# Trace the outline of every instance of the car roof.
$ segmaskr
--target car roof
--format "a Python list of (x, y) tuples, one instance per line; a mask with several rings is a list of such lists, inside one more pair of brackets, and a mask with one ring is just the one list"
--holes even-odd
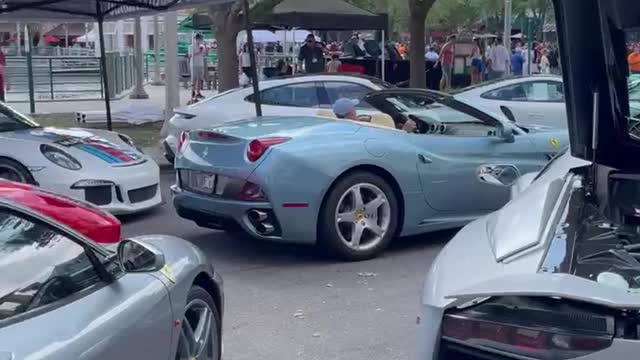
[(534, 74), (530, 75), (513, 76), (481, 82), (481, 83), (473, 85), (451, 92), (452, 95), (458, 95), (466, 93), (471, 93), (482, 92), (508, 85), (515, 84), (523, 82), (541, 80), (550, 80), (562, 82), (562, 77), (557, 75), (549, 74)]
[(17, 204), (25, 208), (50, 218), (74, 230), (92, 240), (99, 243), (115, 243), (120, 241), (120, 235), (121, 228), (119, 220), (107, 213), (92, 205), (56, 194), (35, 186), (0, 180), (0, 199)]
[(364, 75), (357, 75), (338, 73), (324, 73), (320, 74), (299, 74), (268, 79), (260, 81), (259, 86), (272, 87), (285, 84), (321, 81), (343, 81), (359, 83), (371, 83), (381, 87), (385, 85), (380, 79)]

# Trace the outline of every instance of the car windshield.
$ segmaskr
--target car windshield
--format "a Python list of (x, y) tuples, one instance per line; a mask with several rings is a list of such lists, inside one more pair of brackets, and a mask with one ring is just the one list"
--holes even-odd
[(28, 117), (18, 112), (4, 104), (0, 103), (0, 132), (13, 131), (29, 129), (36, 128), (40, 127), (40, 125)]
[(434, 101), (431, 98), (408, 95), (389, 96), (385, 100), (396, 108), (400, 113), (409, 114), (427, 122), (450, 123), (483, 123), (479, 119), (455, 109), (442, 103)]

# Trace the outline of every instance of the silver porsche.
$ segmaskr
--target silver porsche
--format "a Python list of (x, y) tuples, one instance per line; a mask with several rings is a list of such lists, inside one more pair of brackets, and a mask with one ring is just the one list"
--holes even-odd
[[(0, 360), (44, 359), (51, 360), (89, 359), (94, 360), (152, 359), (191, 360), (196, 359), (219, 360), (221, 355), (221, 330), (223, 307), (222, 281), (202, 252), (184, 240), (169, 236), (144, 236), (121, 241), (114, 250), (99, 246), (76, 231), (32, 210), (0, 197), (0, 335)], [(86, 221), (78, 226), (92, 226)]]

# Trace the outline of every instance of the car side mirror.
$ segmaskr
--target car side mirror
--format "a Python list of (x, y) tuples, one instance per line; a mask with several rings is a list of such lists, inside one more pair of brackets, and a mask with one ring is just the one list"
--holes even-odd
[(520, 173), (516, 166), (512, 165), (498, 165), (489, 164), (480, 166), (477, 170), (477, 177), (480, 182), (496, 186), (507, 187), (514, 185), (520, 176)]
[(514, 128), (511, 124), (505, 123), (500, 122), (498, 126), (497, 127), (497, 136), (502, 140), (507, 143), (511, 143), (515, 142)]
[(165, 258), (162, 252), (158, 249), (151, 245), (131, 239), (125, 239), (118, 244), (117, 251), (118, 262), (123, 270), (130, 273), (153, 272), (161, 270), (165, 265)]

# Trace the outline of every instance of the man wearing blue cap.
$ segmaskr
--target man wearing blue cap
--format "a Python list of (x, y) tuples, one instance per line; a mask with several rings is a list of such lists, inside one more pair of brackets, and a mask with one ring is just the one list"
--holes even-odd
[(334, 103), (333, 107), (333, 111), (336, 116), (341, 119), (347, 119), (357, 121), (367, 121), (362, 117), (358, 118), (356, 108), (360, 101), (356, 99), (340, 98)]
[[(359, 104), (359, 100), (355, 99), (341, 98), (334, 103), (333, 107), (333, 111), (337, 118), (343, 119), (347, 119), (356, 121), (371, 122), (371, 117), (366, 115), (364, 116), (357, 116), (356, 106)], [(417, 128), (416, 123), (412, 120), (407, 120), (402, 127), (402, 130), (411, 133), (415, 132)]]

